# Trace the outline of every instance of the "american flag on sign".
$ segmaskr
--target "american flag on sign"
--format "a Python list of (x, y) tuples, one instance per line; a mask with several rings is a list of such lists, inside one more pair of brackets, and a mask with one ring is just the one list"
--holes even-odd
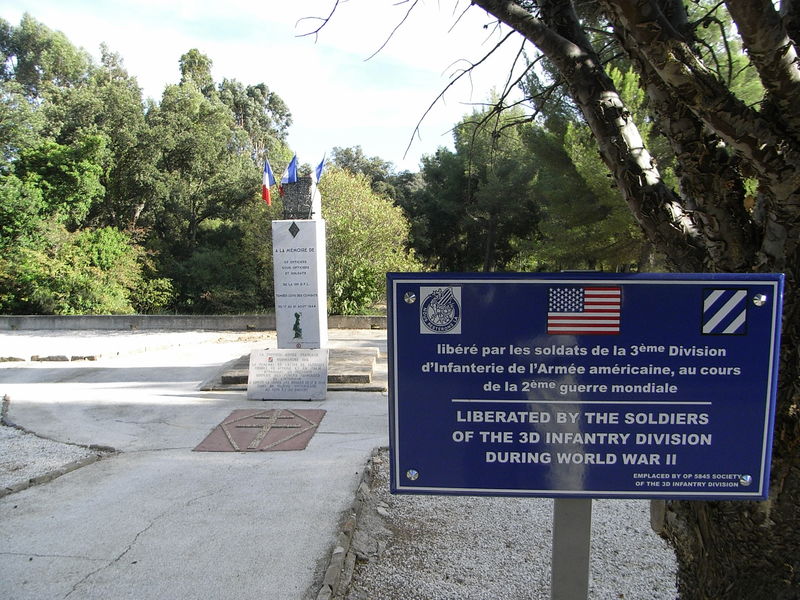
[(620, 287), (564, 287), (564, 288), (549, 288), (547, 323), (547, 334), (620, 334), (621, 292)]

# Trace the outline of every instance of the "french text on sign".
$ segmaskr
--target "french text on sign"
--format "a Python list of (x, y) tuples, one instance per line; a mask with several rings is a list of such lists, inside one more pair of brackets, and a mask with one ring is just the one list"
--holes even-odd
[[(760, 499), (767, 498), (778, 358), (783, 277), (778, 274), (449, 274), (398, 273), (388, 275), (388, 305), (391, 487), (395, 493), (531, 495), (535, 496), (721, 499)], [(421, 324), (420, 298), (428, 298), (427, 323)], [(711, 475), (740, 472), (741, 478), (712, 480)], [(640, 477), (649, 471), (666, 477)]]

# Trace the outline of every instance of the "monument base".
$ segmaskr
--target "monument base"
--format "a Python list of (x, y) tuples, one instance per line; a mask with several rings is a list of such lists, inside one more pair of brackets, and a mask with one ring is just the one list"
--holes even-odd
[(328, 349), (275, 349), (253, 350), (250, 356), (249, 372), (247, 386), (247, 400), (324, 400), (326, 396), (328, 373)]

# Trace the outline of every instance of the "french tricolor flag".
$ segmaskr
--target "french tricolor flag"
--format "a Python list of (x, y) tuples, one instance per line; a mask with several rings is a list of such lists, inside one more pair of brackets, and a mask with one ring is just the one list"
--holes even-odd
[(326, 155), (324, 155), (322, 160), (313, 172), (312, 171), (311, 177), (315, 184), (318, 184), (320, 180), (325, 167), (326, 159)]
[(269, 162), (265, 158), (262, 183), (262, 198), (269, 207), (271, 204), (271, 195), (270, 190), (271, 186), (275, 185), (276, 181)]
[(282, 176), (281, 183), (279, 188), (280, 196), (283, 197), (284, 195), (284, 189), (283, 184), (296, 183), (298, 179), (297, 170), (297, 155), (295, 154), (286, 168)]

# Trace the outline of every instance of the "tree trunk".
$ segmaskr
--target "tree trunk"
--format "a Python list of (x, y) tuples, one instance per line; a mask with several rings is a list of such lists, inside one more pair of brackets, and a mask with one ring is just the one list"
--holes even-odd
[[(800, 109), (795, 90), (794, 48), (784, 34), (798, 30), (795, 2), (786, 2), (786, 24), (781, 29), (769, 0), (728, 0), (733, 15), (751, 19), (758, 10), (769, 12), (771, 27), (762, 32), (751, 22), (744, 30), (759, 54), (754, 61), (774, 98), (774, 106), (787, 108), (777, 120), (744, 105), (698, 61), (686, 39), (688, 18), (677, 0), (601, 0), (629, 57), (637, 67), (660, 124), (680, 163), (681, 195), (665, 187), (631, 119), (588, 41), (569, 1), (472, 0), (476, 4), (526, 37), (556, 66), (596, 138), (600, 152), (622, 194), (647, 235), (678, 271), (786, 272), (781, 360), (769, 501), (763, 502), (668, 502), (665, 534), (675, 547), (679, 563), (679, 586), (682, 600), (797, 600), (800, 596), (800, 340), (800, 304), (797, 299), (800, 252), (800, 144), (794, 139), (794, 113)], [(744, 206), (743, 172), (757, 175), (764, 207), (750, 213)]]
[(797, 600), (800, 595), (800, 471), (798, 464), (800, 433), (800, 421), (797, 416), (798, 374), (797, 362), (800, 333), (797, 302), (791, 300), (785, 303), (778, 404), (774, 437), (770, 495), (766, 502), (668, 502), (664, 533), (675, 548), (679, 564), (679, 589), (682, 600)]
[(794, 139), (800, 139), (800, 106), (796, 100), (796, 96), (800, 82), (800, 69), (798, 69), (798, 55), (780, 16), (774, 8), (771, 0), (727, 0), (726, 4), (748, 49), (748, 54), (769, 94), (786, 129)]
[[(747, 271), (754, 262), (757, 249), (757, 234), (745, 206), (745, 191), (741, 176), (741, 162), (714, 133), (707, 128), (683, 103), (676, 103), (671, 93), (639, 51), (635, 41), (627, 34), (625, 29), (615, 23), (618, 40), (630, 57), (649, 99), (651, 111), (657, 118), (662, 132), (669, 142), (677, 161), (677, 174), (680, 179), (681, 195), (686, 206), (694, 214), (701, 229), (709, 259), (708, 267), (716, 271), (729, 272)], [(683, 25), (686, 18), (676, 14), (676, 25)]]

